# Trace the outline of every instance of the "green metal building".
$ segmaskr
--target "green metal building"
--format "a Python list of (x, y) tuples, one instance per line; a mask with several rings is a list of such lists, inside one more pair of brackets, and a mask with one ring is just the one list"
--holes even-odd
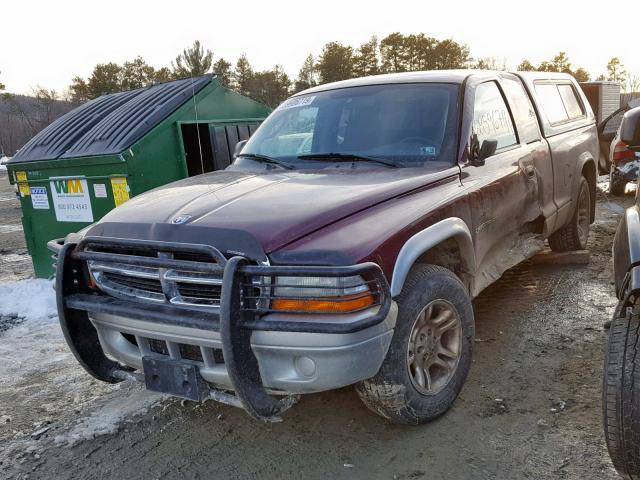
[(54, 274), (50, 253), (46, 247), (48, 241), (79, 230), (98, 220), (109, 211), (135, 195), (179, 179), (227, 167), (230, 163), (236, 143), (249, 137), (270, 112), (269, 108), (222, 86), (216, 77), (208, 75), (191, 79), (184, 79), (130, 91), (101, 96), (73, 110), (54, 122), (31, 139), (7, 164), (10, 182), (16, 185), (23, 214), (22, 220), (28, 251), (32, 258), (36, 276), (46, 279)]

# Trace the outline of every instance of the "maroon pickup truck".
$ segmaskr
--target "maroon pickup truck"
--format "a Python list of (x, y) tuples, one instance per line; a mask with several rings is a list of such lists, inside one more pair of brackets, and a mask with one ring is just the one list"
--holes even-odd
[(135, 377), (149, 389), (199, 401), (212, 399), (245, 408), (255, 419), (274, 420), (302, 394), (353, 385), (368, 408), (394, 422), (417, 425), (443, 414), (454, 402), (470, 369), (475, 324), (471, 299), (506, 270), (542, 249), (546, 239), (553, 250), (585, 249), (594, 209), (598, 141), (594, 116), (578, 84), (566, 74), (476, 71), (422, 72), (377, 76), (323, 85), (300, 93), (283, 102), (264, 122), (248, 142), (239, 145), (234, 163), (225, 170), (186, 179), (138, 196), (79, 233), (51, 245), (58, 255), (56, 286), (60, 321), (67, 341), (80, 363), (94, 376), (109, 383)]

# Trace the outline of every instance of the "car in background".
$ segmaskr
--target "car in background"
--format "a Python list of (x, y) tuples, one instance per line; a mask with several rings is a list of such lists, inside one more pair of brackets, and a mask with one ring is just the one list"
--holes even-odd
[[(637, 189), (635, 204), (627, 209), (618, 227), (614, 238), (613, 251), (615, 290), (619, 301), (615, 309), (611, 324), (604, 368), (603, 391), (603, 410), (605, 437), (611, 458), (616, 469), (628, 478), (640, 478), (640, 396), (638, 392), (640, 385), (640, 278), (640, 191)], [(631, 152), (637, 155), (640, 150), (640, 108), (634, 108), (625, 113), (616, 137), (618, 143), (611, 148), (622, 152)]]
[(640, 168), (640, 152), (634, 151), (621, 139), (621, 130), (623, 127), (624, 120), (628, 112), (640, 108), (640, 99), (635, 99), (605, 119), (599, 127), (599, 132), (601, 147), (607, 149), (606, 145), (603, 146), (603, 142), (609, 144), (608, 149), (608, 156), (607, 167), (609, 174), (609, 192), (613, 195), (619, 196), (624, 194), (627, 183), (636, 181)]

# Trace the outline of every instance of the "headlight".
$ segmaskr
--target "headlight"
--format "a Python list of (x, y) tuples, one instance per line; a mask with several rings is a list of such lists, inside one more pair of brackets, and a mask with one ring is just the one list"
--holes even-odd
[(273, 295), (271, 299), (271, 310), (294, 312), (341, 313), (358, 311), (374, 305), (375, 299), (368, 284), (360, 275), (345, 277), (294, 277), (286, 276), (276, 277), (273, 286)]

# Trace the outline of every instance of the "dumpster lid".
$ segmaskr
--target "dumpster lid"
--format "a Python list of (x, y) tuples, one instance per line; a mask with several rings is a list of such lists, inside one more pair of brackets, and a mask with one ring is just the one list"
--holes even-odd
[(134, 90), (104, 95), (86, 103), (69, 112), (55, 121), (36, 135), (20, 149), (10, 161), (12, 163), (114, 154), (119, 154), (131, 146), (190, 99), (212, 81), (212, 74), (199, 77), (183, 79), (149, 86)]

